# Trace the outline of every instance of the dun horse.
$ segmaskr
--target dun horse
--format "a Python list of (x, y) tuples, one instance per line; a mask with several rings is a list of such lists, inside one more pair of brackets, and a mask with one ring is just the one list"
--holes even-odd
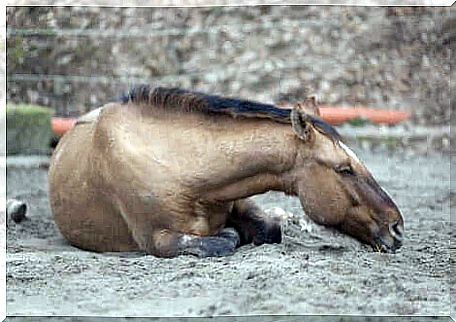
[(335, 130), (319, 118), (315, 100), (311, 98), (289, 110), (249, 101), (225, 98), (180, 89), (140, 86), (131, 90), (122, 102), (108, 104), (82, 117), (76, 126), (62, 138), (54, 153), (49, 174), (51, 207), (61, 233), (76, 247), (97, 252), (142, 250), (155, 256), (172, 257), (187, 253), (202, 257), (231, 255), (240, 244), (281, 243), (280, 220), (268, 217), (247, 197), (273, 190), (298, 197), (306, 214), (317, 223), (335, 228), (383, 251), (393, 251), (400, 247), (403, 237), (403, 220), (397, 207), (351, 150), (343, 143)]

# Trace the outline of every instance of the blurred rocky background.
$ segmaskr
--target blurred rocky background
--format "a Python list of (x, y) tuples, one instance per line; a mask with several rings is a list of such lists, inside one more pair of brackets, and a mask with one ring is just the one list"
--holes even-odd
[(453, 121), (455, 106), (455, 85), (449, 81), (455, 74), (451, 59), (456, 37), (456, 18), (454, 8), (408, 7), (257, 6), (251, 7), (173, 8), (39, 7), (7, 7), (7, 103), (26, 103), (53, 107), (58, 116), (75, 116), (115, 99), (128, 90), (131, 85), (141, 83), (180, 86), (219, 94), (272, 102), (285, 98), (290, 100), (299, 99), (307, 92), (317, 93), (322, 103), (343, 106), (368, 106), (412, 111), (414, 124), (423, 125), (446, 125)]

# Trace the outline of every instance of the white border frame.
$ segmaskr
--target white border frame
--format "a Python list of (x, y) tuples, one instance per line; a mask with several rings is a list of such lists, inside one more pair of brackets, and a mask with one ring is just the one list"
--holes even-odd
[[(144, 4), (145, 1), (139, 0), (97, 0), (96, 2), (91, 0), (61, 0), (57, 1), (47, 0), (7, 0), (5, 4), (0, 6), (0, 17), (1, 39), (0, 44), (1, 50), (0, 59), (1, 63), (0, 68), (1, 72), (0, 81), (0, 98), (1, 102), (0, 119), (0, 218), (0, 320), (3, 321), (6, 317), (6, 199), (6, 6), (72, 6), (141, 7), (203, 7), (226, 6), (285, 5), (360, 6), (429, 6), (436, 7), (443, 6), (448, 7), (453, 5), (456, 0), (372, 0), (288, 0), (285, 4), (278, 0), (264, 0), (260, 1), (256, 0), (151, 0)], [(449, 313), (453, 315), (454, 311)], [(451, 315), (451, 319), (455, 320)]]

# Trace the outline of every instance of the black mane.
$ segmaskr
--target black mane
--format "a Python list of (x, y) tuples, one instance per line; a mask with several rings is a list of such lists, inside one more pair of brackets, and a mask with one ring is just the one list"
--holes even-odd
[[(270, 119), (276, 122), (291, 124), (290, 115), (291, 109), (278, 108), (274, 105), (261, 103), (253, 101), (233, 98), (227, 98), (215, 95), (211, 95), (200, 92), (176, 88), (152, 87), (149, 85), (141, 85), (132, 88), (127, 94), (120, 97), (123, 104), (131, 103), (142, 104), (148, 104), (158, 108), (176, 109), (182, 111), (191, 112), (196, 111), (209, 114), (226, 114), (235, 117)], [(315, 128), (332, 139), (335, 140), (342, 140), (337, 131), (330, 125), (316, 116), (310, 116), (311, 121)]]

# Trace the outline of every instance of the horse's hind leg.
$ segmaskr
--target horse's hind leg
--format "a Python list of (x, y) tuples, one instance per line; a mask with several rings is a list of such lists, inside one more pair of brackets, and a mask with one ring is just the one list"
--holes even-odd
[(224, 228), (218, 235), (205, 237), (175, 232), (166, 229), (155, 231), (152, 235), (152, 239), (151, 244), (146, 247), (146, 251), (156, 256), (163, 257), (175, 257), (181, 255), (194, 255), (200, 257), (217, 257), (230, 255), (234, 253), (236, 247), (239, 246), (240, 238), (236, 230), (232, 228)]
[(256, 245), (260, 245), (266, 243), (281, 243), (282, 237), (280, 221), (280, 218), (267, 216), (251, 199), (241, 199), (236, 201), (235, 201), (233, 209), (228, 220), (227, 226), (234, 227), (240, 234), (241, 240), (241, 244), (247, 244), (252, 242)]

